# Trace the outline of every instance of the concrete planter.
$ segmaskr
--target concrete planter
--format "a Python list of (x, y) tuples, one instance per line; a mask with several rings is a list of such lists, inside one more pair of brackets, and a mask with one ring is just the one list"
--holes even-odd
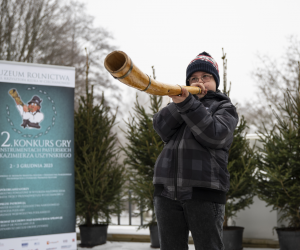
[(158, 226), (156, 225), (152, 225), (149, 227), (150, 233), (150, 238), (151, 244), (151, 248), (160, 248), (160, 244), (158, 232)]
[(108, 225), (94, 225), (90, 226), (82, 225), (80, 227), (79, 225), (80, 232), (80, 236), (81, 242), (80, 246), (83, 247), (91, 247), (99, 245), (105, 244), (107, 239), (107, 233)]
[(244, 228), (242, 227), (228, 226), (230, 227), (223, 227), (223, 241), (225, 248), (225, 250), (242, 250), (243, 248), (243, 232)]
[(300, 250), (300, 228), (278, 228), (276, 229), (278, 236), (279, 240), (280, 250)]

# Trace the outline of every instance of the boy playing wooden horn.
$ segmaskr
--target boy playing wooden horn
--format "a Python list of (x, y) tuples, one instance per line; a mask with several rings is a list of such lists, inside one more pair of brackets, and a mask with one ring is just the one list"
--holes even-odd
[(227, 170), (228, 154), (233, 138), (233, 134), (238, 122), (238, 116), (236, 109), (227, 96), (219, 91), (219, 74), (217, 62), (207, 53), (203, 52), (190, 62), (187, 68), (186, 77), (186, 86), (198, 86), (203, 90), (201, 95), (192, 95), (184, 87), (180, 96), (170, 96), (174, 101), (153, 116), (154, 128), (166, 144), (157, 160), (155, 166), (153, 182), (155, 186), (154, 203), (158, 225), (161, 250), (179, 250), (188, 249), (188, 235), (191, 230), (196, 250), (223, 250), (222, 234), (226, 199), (226, 194), (229, 189), (229, 174)]

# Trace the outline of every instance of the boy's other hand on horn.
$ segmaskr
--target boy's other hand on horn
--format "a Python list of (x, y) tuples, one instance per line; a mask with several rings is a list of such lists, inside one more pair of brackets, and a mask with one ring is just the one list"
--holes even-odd
[(180, 95), (169, 95), (170, 99), (171, 97), (174, 103), (179, 103), (184, 101), (189, 95), (189, 93), (186, 88), (182, 87), (182, 94)]
[[(189, 93), (185, 87), (182, 87), (182, 94), (177, 96), (175, 95), (169, 95), (170, 99), (171, 97), (173, 101), (175, 103), (180, 103), (182, 102), (188, 97)], [(193, 86), (201, 88), (201, 94), (196, 96), (198, 96), (200, 98), (204, 97), (207, 93), (207, 89), (205, 87), (203, 83), (199, 82), (195, 83), (192, 83), (191, 86)]]
[(206, 88), (202, 82), (195, 82), (197, 83), (192, 83), (191, 86), (193, 86), (201, 88), (201, 94), (197, 95), (199, 99), (200, 99), (206, 95), (208, 90), (207, 88), (206, 90)]

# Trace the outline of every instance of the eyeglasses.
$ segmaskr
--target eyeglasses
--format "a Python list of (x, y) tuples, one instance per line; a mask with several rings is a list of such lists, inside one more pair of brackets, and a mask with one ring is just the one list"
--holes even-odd
[(201, 77), (202, 78), (195, 77), (191, 77), (189, 80), (190, 83), (195, 83), (199, 82), (200, 78), (203, 83), (208, 82), (210, 81), (213, 76), (208, 74), (206, 74)]

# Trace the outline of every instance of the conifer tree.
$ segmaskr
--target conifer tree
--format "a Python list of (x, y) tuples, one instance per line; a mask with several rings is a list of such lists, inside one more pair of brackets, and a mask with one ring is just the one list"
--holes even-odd
[[(227, 168), (229, 172), (230, 176), (230, 188), (226, 196), (226, 200), (224, 222), (223, 226), (226, 227), (228, 226), (228, 219), (235, 217), (237, 212), (244, 209), (253, 203), (255, 181), (254, 174), (256, 165), (255, 164), (254, 149), (250, 147), (249, 141), (246, 138), (246, 131), (247, 125), (246, 120), (241, 115), (239, 123), (234, 132), (234, 136), (233, 141), (231, 147), (229, 151), (228, 164)], [(229, 97), (231, 86), (231, 81), (229, 87), (227, 91), (227, 62), (226, 55), (223, 50), (223, 73), (224, 71), (223, 80), (223, 92)]]
[(82, 222), (89, 226), (100, 222), (110, 223), (110, 214), (116, 214), (120, 213), (119, 208), (119, 195), (125, 180), (124, 176), (125, 172), (125, 168), (117, 162), (118, 156), (118, 152), (116, 148), (117, 136), (112, 133), (112, 129), (115, 124), (116, 113), (112, 115), (109, 108), (105, 103), (104, 94), (102, 94), (101, 104), (94, 105), (93, 86), (91, 88), (91, 93), (89, 93), (89, 82), (88, 77), (89, 63), (87, 55), (86, 72), (86, 97), (81, 96), (78, 110), (75, 114), (74, 124), (75, 128), (75, 184), (76, 206), (76, 213), (82, 220)]
[(135, 195), (134, 199), (143, 212), (152, 211), (152, 218), (150, 222), (142, 227), (147, 227), (156, 223), (156, 218), (154, 212), (153, 198), (154, 190), (153, 179), (154, 171), (154, 167), (156, 160), (163, 148), (163, 143), (161, 139), (154, 129), (153, 126), (153, 115), (158, 112), (162, 104), (162, 97), (158, 96), (150, 95), (150, 108), (151, 114), (147, 113), (145, 108), (139, 104), (137, 97), (133, 108), (134, 112), (126, 123), (127, 131), (125, 131), (128, 142), (122, 149), (124, 152), (126, 157), (124, 162), (128, 167), (128, 180), (129, 182), (128, 187)]
[(267, 203), (267, 206), (272, 206), (272, 210), (278, 210), (281, 215), (279, 222), (286, 220), (289, 222), (289, 227), (300, 229), (300, 142), (300, 65), (298, 61), (298, 86), (294, 89), (287, 89), (284, 95), (284, 103), (278, 105), (278, 108), (283, 116), (279, 116), (276, 112), (273, 112), (276, 118), (277, 124), (269, 132), (266, 128), (264, 136), (260, 136), (260, 140), (264, 145), (259, 149), (260, 155), (258, 164), (259, 168), (257, 189), (259, 197)]

